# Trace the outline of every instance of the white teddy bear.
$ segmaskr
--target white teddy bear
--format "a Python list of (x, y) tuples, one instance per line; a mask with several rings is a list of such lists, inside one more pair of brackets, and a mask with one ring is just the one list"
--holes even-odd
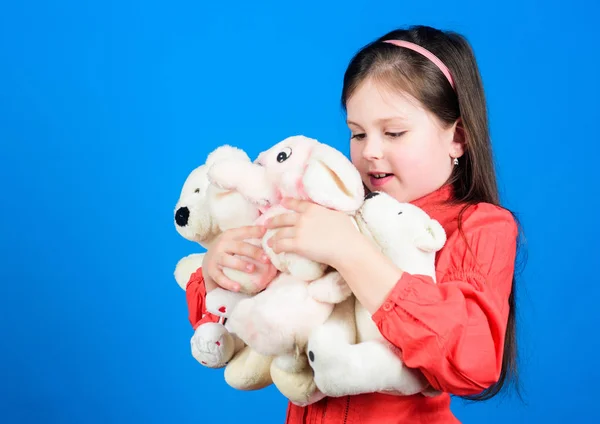
[[(230, 269), (223, 269), (226, 276), (241, 284), (241, 291), (237, 293), (230, 292), (221, 288), (214, 289), (206, 295), (206, 308), (211, 314), (222, 317), (220, 321), (203, 323), (196, 330), (190, 341), (193, 357), (204, 366), (212, 368), (226, 367), (225, 376), (227, 383), (233, 387), (245, 390), (262, 388), (272, 383), (269, 370), (272, 359), (260, 354), (249, 348), (230, 330), (227, 320), (239, 301), (250, 297), (264, 288), (276, 274), (277, 270), (272, 266), (267, 266), (267, 272), (250, 274)], [(208, 172), (212, 166), (222, 160), (233, 159), (250, 162), (250, 158), (241, 149), (225, 145), (219, 147), (209, 154), (205, 163), (192, 171), (186, 179), (175, 207), (174, 222), (178, 233), (188, 240), (196, 242), (207, 250), (219, 234), (228, 229), (251, 224), (260, 216), (260, 210), (237, 192), (219, 188), (209, 183)], [(177, 263), (174, 274), (178, 285), (185, 290), (190, 278), (202, 265), (204, 254), (199, 253), (186, 256)]]
[[(420, 393), (427, 395), (435, 394), (420, 371), (406, 367), (395, 348), (381, 335), (369, 312), (353, 296), (337, 306), (327, 322), (313, 332), (308, 340), (307, 351), (317, 387), (326, 395), (334, 397), (364, 393), (382, 392), (400, 395), (409, 395)], [(356, 215), (356, 223), (359, 230), (368, 237), (401, 269), (408, 273), (431, 276), (435, 283), (435, 255), (446, 243), (446, 235), (442, 226), (417, 206), (407, 203), (401, 203), (385, 193), (375, 192), (367, 194), (363, 205)]]
[[(244, 163), (250, 163), (250, 158), (243, 150), (227, 145), (223, 145), (212, 151), (207, 157), (205, 163), (192, 171), (187, 177), (181, 190), (179, 198), (175, 206), (174, 217), (174, 222), (177, 232), (185, 239), (196, 242), (207, 250), (215, 239), (225, 230), (253, 224), (261, 214), (260, 209), (236, 191), (223, 189), (211, 184), (208, 177), (210, 169), (218, 162), (234, 160)], [(251, 294), (256, 293), (264, 289), (265, 281), (256, 282), (254, 278), (246, 273), (231, 269), (225, 268), (224, 273), (231, 279), (241, 284), (241, 292)], [(185, 276), (194, 271), (202, 264), (204, 254), (192, 254), (182, 259), (176, 268), (175, 279), (184, 290), (187, 283)], [(272, 266), (272, 274), (265, 279), (268, 283), (274, 276), (276, 271)]]

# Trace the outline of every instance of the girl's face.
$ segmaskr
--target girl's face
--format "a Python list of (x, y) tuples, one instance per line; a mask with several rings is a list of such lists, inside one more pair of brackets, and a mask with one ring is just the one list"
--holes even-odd
[(417, 100), (404, 94), (391, 92), (367, 79), (358, 88), (347, 102), (347, 123), (351, 132), (351, 160), (359, 171), (366, 186), (372, 191), (382, 191), (392, 196), (401, 202), (411, 202), (440, 188), (450, 177), (453, 166), (453, 158), (463, 156), (462, 131), (456, 129), (456, 124), (444, 129), (442, 123), (432, 114), (425, 110)]

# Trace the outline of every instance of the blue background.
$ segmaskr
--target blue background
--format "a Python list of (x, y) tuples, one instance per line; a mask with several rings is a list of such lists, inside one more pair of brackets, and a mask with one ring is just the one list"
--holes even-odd
[(357, 48), (397, 26), (420, 23), (462, 31), (471, 41), (478, 57), (489, 101), (491, 125), (504, 203), (517, 212), (526, 230), (528, 260), (519, 287), (521, 364), (525, 403), (510, 394), (479, 405), (456, 399), (452, 408), (463, 423), (540, 422), (596, 422), (598, 297), (597, 190), (599, 77), (597, 63), (596, 6), (573, 0), (560, 8), (557, 2), (507, 1), (489, 7), (480, 1), (432, 2), (365, 1), (274, 3), (170, 1), (36, 2), (5, 2), (0, 12), (0, 179), (1, 183), (0, 416), (1, 423), (175, 423), (236, 422), (245, 418), (271, 423), (284, 422), (286, 401), (272, 388), (252, 393), (235, 392), (222, 381), (222, 371), (202, 369), (189, 354), (190, 329), (183, 293), (171, 275), (178, 258), (201, 250), (175, 233), (172, 211), (185, 177), (215, 146), (229, 142), (245, 148), (251, 156), (286, 136), (300, 133), (315, 137), (346, 152), (348, 135), (339, 101), (343, 71)]

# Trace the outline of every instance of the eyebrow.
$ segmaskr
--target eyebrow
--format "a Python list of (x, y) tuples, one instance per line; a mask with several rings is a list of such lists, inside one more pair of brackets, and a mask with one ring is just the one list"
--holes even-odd
[[(404, 117), (398, 116), (394, 116), (396, 117), (391, 117), (383, 118), (376, 120), (377, 123), (382, 124), (387, 123), (391, 121), (397, 120), (398, 121), (405, 122), (407, 121)], [(347, 124), (350, 125), (361, 126), (361, 125), (350, 120), (347, 120)]]

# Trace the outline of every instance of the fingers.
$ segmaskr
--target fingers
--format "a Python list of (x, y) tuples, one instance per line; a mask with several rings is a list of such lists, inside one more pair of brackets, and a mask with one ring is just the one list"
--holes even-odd
[(313, 203), (309, 201), (291, 198), (283, 198), (281, 204), (286, 208), (298, 212), (306, 212)]
[(254, 240), (261, 239), (266, 232), (266, 228), (261, 226), (246, 226), (233, 229), (229, 229), (219, 236), (218, 242), (210, 249), (210, 265), (206, 264), (207, 272), (216, 285), (225, 289), (236, 292), (240, 290), (240, 285), (226, 276), (223, 272), (223, 268), (227, 268), (248, 273), (254, 273), (258, 264), (250, 262), (253, 260), (263, 264), (270, 264), (269, 258), (261, 247), (257, 246), (246, 240)]
[(268, 243), (275, 253), (280, 253), (284, 252), (293, 253), (298, 253), (296, 247), (297, 249), (297, 243), (295, 237), (286, 237), (284, 238), (279, 238), (275, 239), (275, 238), (270, 239)]
[(228, 230), (230, 233), (230, 238), (233, 240), (241, 240), (246, 239), (259, 238), (263, 236), (266, 230), (266, 228), (262, 226), (246, 226)]
[(298, 222), (301, 216), (300, 214), (291, 212), (293, 213), (283, 213), (275, 216), (267, 220), (265, 226), (270, 229), (277, 228), (286, 227), (290, 227), (295, 226)]
[(228, 253), (236, 255), (244, 256), (255, 260), (260, 262), (267, 263), (270, 261), (262, 248), (246, 242), (241, 241), (235, 243), (229, 251)]
[(291, 239), (296, 237), (297, 233), (297, 227), (284, 227), (277, 231), (274, 235), (267, 240), (267, 245), (271, 247), (275, 244), (279, 242), (284, 239)]
[(245, 261), (238, 256), (235, 256), (227, 254), (221, 254), (217, 262), (220, 268), (229, 268), (244, 272), (250, 273), (254, 271), (255, 265), (246, 261)]
[(271, 264), (267, 265), (259, 265), (257, 268), (257, 272), (259, 276), (253, 282), (258, 289), (262, 290), (271, 282), (277, 273), (277, 269)]
[(217, 284), (224, 289), (235, 292), (238, 292), (240, 289), (240, 285), (237, 283), (231, 280), (223, 273), (222, 269), (218, 268), (213, 278), (216, 283)]
[[(258, 262), (269, 263), (269, 259), (261, 247), (251, 243), (245, 240), (257, 240), (263, 237), (264, 233), (266, 232), (266, 228), (257, 226), (247, 226), (244, 227), (228, 230), (227, 236), (220, 239), (216, 250), (222, 254), (244, 256), (248, 258), (253, 259)], [(243, 272), (248, 270), (242, 269)]]

